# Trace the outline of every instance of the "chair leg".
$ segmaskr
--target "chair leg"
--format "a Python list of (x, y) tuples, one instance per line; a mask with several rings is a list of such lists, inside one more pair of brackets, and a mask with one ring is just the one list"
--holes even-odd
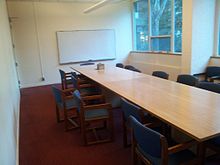
[(110, 117), (109, 120), (110, 134), (111, 137), (110, 138), (112, 142), (114, 139), (114, 125), (112, 117)]
[(133, 165), (137, 165), (137, 159), (136, 146), (136, 140), (134, 139), (134, 135), (132, 135), (132, 163)]
[(84, 123), (84, 120), (83, 122), (81, 118), (81, 126), (80, 124), (81, 128), (81, 134), (83, 141), (83, 142), (85, 146), (89, 144), (88, 143), (86, 133), (87, 130), (86, 125), (88, 123)]
[(62, 87), (62, 90), (66, 89), (65, 88), (65, 84), (64, 86), (65, 83), (63, 79), (61, 83)]
[(202, 142), (198, 144), (197, 149), (197, 155), (199, 159), (199, 164), (203, 165), (205, 161), (205, 157), (206, 151), (205, 143), (203, 142)]
[(128, 143), (127, 145), (127, 128), (125, 122), (123, 122), (123, 143), (124, 147), (127, 147)]
[(56, 105), (56, 118), (58, 123), (61, 122), (59, 109)]
[(67, 111), (68, 110), (64, 109), (64, 121), (65, 127), (65, 131), (68, 131), (68, 116)]

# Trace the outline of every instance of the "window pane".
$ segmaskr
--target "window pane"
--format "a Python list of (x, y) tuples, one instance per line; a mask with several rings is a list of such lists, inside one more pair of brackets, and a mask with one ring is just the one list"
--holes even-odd
[(135, 2), (134, 3), (134, 11), (133, 15), (134, 19), (134, 26), (135, 42), (136, 50), (148, 50), (148, 15), (148, 0), (140, 0)]
[[(219, 25), (219, 38), (218, 37), (219, 41), (218, 41), (218, 55), (220, 55), (220, 25)], [(220, 23), (219, 23), (220, 24)]]
[(174, 10), (175, 24), (174, 39), (175, 39), (174, 43), (175, 43), (174, 47), (174, 51), (177, 52), (181, 52), (182, 50), (182, 0), (175, 0)]
[(171, 0), (151, 0), (151, 13), (152, 31), (152, 36), (166, 35), (170, 35), (171, 33)]
[(152, 38), (151, 41), (152, 46), (151, 44), (151, 50), (154, 51), (165, 51), (170, 52), (171, 42), (170, 37), (165, 37), (167, 38)]

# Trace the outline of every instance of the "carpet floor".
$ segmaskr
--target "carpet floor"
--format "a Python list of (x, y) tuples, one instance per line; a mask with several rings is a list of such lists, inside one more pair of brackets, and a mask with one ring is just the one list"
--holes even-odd
[(66, 132), (64, 130), (64, 123), (56, 123), (55, 104), (54, 100), (50, 86), (41, 86), (43, 87), (38, 87), (22, 89), (21, 94), (21, 102), (20, 125), (20, 136), (19, 161), (20, 165), (90, 165), (127, 165), (131, 164), (131, 153), (130, 148), (123, 148), (122, 133), (121, 118), (121, 114), (120, 109), (113, 110), (115, 129), (115, 138), (114, 142), (107, 143), (95, 145), (90, 146), (86, 147), (82, 145), (82, 141), (79, 129), (73, 130)]

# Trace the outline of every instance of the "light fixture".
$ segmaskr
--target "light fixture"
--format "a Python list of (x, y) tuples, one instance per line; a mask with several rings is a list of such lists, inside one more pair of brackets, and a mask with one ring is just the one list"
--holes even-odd
[(85, 13), (89, 13), (103, 6), (112, 0), (104, 0), (102, 1), (101, 1), (88, 8), (83, 11)]

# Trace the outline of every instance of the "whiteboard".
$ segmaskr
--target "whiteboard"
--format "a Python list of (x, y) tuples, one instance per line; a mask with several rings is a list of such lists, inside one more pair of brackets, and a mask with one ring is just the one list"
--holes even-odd
[(106, 29), (102, 30), (83, 30), (67, 31), (63, 31), (57, 32), (57, 37), (59, 56), (59, 60), (60, 64), (72, 63), (79, 62), (91, 61), (102, 60), (109, 60), (114, 59), (116, 58), (115, 39), (115, 34), (114, 30), (110, 29)]

